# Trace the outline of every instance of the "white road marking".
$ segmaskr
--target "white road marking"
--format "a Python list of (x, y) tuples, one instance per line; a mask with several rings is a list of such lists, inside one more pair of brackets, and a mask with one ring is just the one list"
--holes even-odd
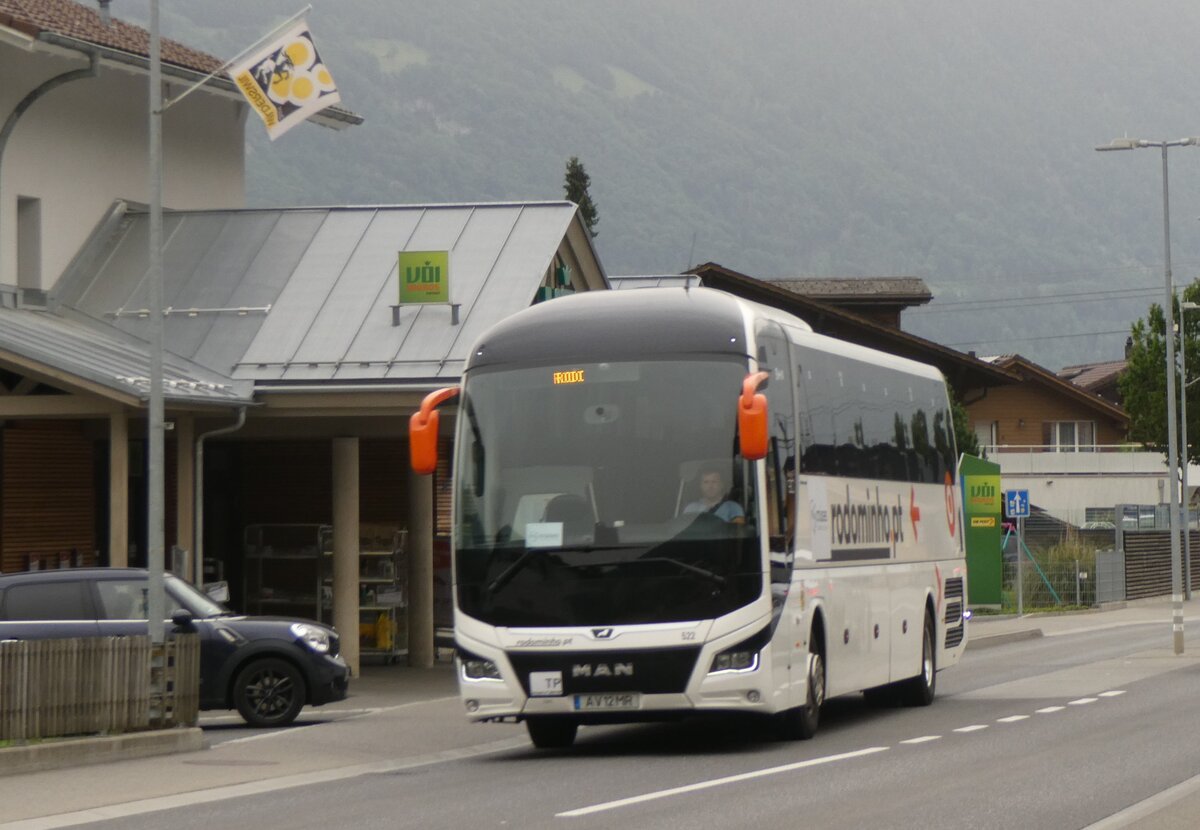
[(677, 795), (782, 773), (887, 751), (888, 747), (877, 746), (831, 756), (827, 756), (775, 767), (710, 780), (603, 803), (568, 811), (557, 813), (555, 817), (577, 817)]
[(1004, 723), (1012, 723), (1027, 719), (1031, 716), (1028, 715), (1015, 715), (1002, 718), (998, 719), (997, 722)]
[(1067, 707), (1063, 706), (1051, 706), (1036, 710), (1037, 714), (1045, 714), (1058, 712), (1063, 710)]
[(1110, 691), (1106, 691), (1099, 694), (1099, 697), (1106, 698), (1116, 697), (1125, 694), (1125, 690), (1114, 690)]
[(939, 735), (928, 735), (900, 741), (901, 744), (905, 744), (912, 745), (935, 741), (943, 737)]
[(1099, 699), (1095, 697), (1085, 697), (1079, 699), (1073, 700), (1068, 702), (1068, 705), (1074, 706), (1085, 705), (1095, 702)]
[(987, 729), (989, 725), (983, 724), (975, 724), (955, 729), (952, 731), (959, 733), (969, 733)]

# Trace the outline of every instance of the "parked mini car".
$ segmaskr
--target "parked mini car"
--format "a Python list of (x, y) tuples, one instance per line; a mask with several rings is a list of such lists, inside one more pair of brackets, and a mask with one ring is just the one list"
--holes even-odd
[[(341, 641), (333, 628), (308, 620), (237, 615), (181, 579), (164, 574), (166, 601), (171, 619), (167, 630), (195, 631), (200, 637), (200, 709), (236, 709), (249, 724), (262, 727), (282, 726), (293, 721), (305, 704), (316, 706), (346, 698), (349, 670), (339, 651)], [(148, 573), (145, 569), (83, 568), (0, 574), (0, 640), (14, 640), (147, 634)]]

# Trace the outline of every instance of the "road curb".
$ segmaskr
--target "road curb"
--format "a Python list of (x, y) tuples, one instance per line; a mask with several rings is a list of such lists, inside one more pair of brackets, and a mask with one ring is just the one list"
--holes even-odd
[(53, 769), (57, 769), (160, 755), (197, 751), (205, 748), (203, 732), (199, 727), (181, 727), (141, 732), (46, 741), (42, 743), (0, 748), (0, 777)]
[(1043, 631), (1039, 628), (1032, 628), (1016, 631), (984, 635), (972, 635), (968, 637), (967, 649), (972, 650), (1043, 637)]

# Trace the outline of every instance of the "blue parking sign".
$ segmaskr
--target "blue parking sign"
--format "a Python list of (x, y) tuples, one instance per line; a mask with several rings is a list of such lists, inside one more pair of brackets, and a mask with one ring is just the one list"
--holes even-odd
[(1010, 518), (1027, 517), (1030, 515), (1028, 490), (1009, 490), (1005, 492), (1005, 512)]

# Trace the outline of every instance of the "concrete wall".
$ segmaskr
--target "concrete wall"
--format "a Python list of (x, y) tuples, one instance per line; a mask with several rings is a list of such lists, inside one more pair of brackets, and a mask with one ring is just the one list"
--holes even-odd
[[(41, 276), (20, 282), (27, 287), (50, 289), (107, 208), (118, 198), (145, 203), (149, 201), (148, 139), (148, 78), (144, 73), (101, 65), (97, 77), (66, 83), (37, 100), (19, 119), (0, 160), (0, 283), (18, 284), (16, 249), (18, 196), (41, 199)], [(247, 110), (243, 102), (198, 91), (165, 113), (163, 124), (164, 162), (164, 207), (173, 208), (243, 207), (244, 203), (244, 126)], [(27, 52), (0, 43), (0, 122), (8, 117), (20, 100), (44, 81), (65, 71), (87, 67), (82, 54)], [(180, 93), (183, 87), (168, 85), (167, 96)]]

